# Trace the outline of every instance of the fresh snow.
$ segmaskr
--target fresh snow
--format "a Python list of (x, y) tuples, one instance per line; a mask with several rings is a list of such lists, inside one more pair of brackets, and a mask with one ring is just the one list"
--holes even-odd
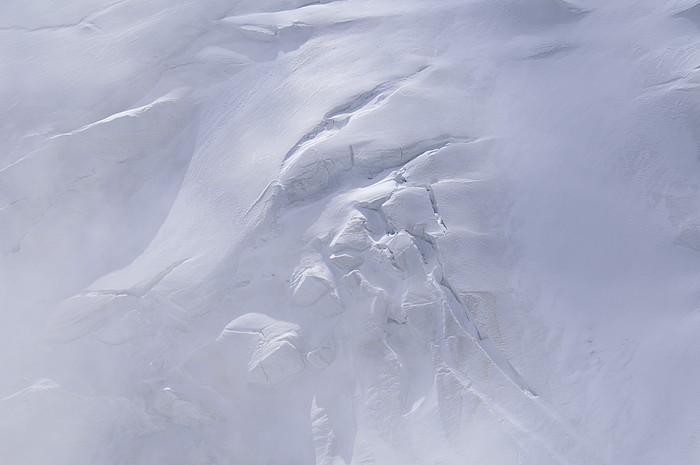
[(362, 464), (489, 465), (697, 465), (700, 455), (700, 342), (700, 161), (700, 4), (695, 0), (181, 0), (5, 0), (0, 7), (0, 139), (0, 462), (9, 465), (358, 465)]

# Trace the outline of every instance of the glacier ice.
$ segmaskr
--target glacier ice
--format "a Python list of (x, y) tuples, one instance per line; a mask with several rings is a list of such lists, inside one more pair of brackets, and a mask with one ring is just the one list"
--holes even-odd
[(275, 465), (442, 464), (696, 465), (698, 455), (698, 357), (699, 143), (700, 35), (697, 0), (404, 0), (146, 0), (6, 0), (0, 7), (1, 107), (0, 212), (0, 463), (31, 465)]

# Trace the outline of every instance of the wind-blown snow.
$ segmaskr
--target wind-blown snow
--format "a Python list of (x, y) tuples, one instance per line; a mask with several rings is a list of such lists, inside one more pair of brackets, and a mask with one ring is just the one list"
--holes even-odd
[(700, 269), (700, 132), (700, 5), (695, 1), (603, 0), (199, 0), (7, 1), (0, 6), (0, 139), (0, 448), (0, 463), (28, 465), (283, 465), (436, 464), (695, 465), (700, 455), (698, 304)]

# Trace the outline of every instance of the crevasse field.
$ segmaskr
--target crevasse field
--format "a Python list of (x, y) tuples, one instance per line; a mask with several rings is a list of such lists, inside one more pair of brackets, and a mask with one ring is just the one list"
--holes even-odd
[(698, 465), (700, 454), (700, 2), (688, 0), (2, 0), (0, 12), (0, 465)]

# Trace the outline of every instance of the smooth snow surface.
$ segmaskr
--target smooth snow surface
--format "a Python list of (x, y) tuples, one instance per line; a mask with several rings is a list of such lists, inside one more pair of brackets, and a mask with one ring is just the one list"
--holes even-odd
[(700, 4), (692, 0), (7, 0), (0, 5), (0, 292), (0, 463), (4, 465), (600, 465), (698, 465), (700, 456)]

